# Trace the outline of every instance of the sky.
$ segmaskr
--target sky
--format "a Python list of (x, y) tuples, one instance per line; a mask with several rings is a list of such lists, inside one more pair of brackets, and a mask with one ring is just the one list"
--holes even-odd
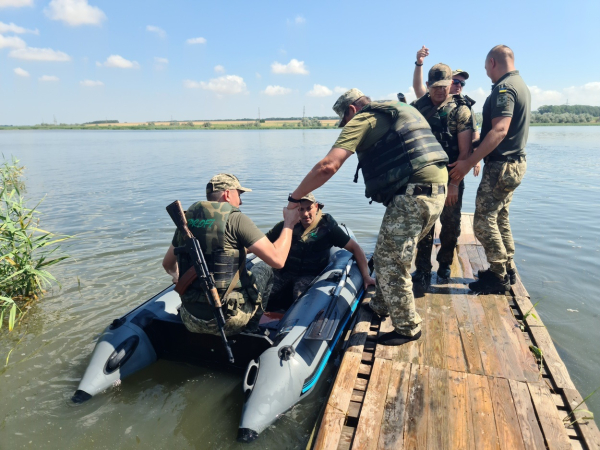
[(128, 122), (257, 118), (280, 117), (305, 116), (333, 116), (332, 106), (341, 92), (355, 86), (374, 99), (395, 98), (396, 92), (404, 92), (412, 101), (412, 77), (417, 50), (426, 45), (431, 52), (424, 65), (425, 72), (438, 61), (471, 73), (464, 91), (478, 102), (474, 109), (479, 111), (492, 85), (484, 70), (485, 55), (496, 44), (506, 44), (515, 52), (515, 64), (532, 92), (532, 109), (544, 104), (577, 104), (600, 105), (600, 55), (599, 45), (600, 0), (478, 2), (467, 0), (456, 2), (355, 1), (255, 2), (231, 0), (226, 2), (137, 0), (0, 0), (0, 124), (22, 125), (45, 122), (76, 123), (107, 119)]

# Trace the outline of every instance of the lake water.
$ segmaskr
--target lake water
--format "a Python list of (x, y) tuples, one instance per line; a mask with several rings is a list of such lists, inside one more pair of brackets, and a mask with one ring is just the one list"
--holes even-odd
[[(27, 196), (34, 201), (46, 196), (41, 206), (43, 228), (77, 237), (64, 247), (72, 257), (52, 272), (62, 284), (29, 311), (24, 324), (11, 334), (0, 333), (0, 448), (91, 449), (135, 448), (220, 449), (239, 448), (304, 449), (331, 382), (332, 371), (313, 395), (286, 414), (249, 447), (234, 442), (243, 399), (240, 374), (166, 362), (160, 362), (124, 381), (122, 385), (75, 407), (69, 401), (85, 369), (97, 335), (111, 322), (171, 283), (160, 265), (174, 229), (164, 207), (177, 198), (185, 207), (203, 198), (206, 181), (215, 173), (228, 172), (238, 175), (243, 185), (255, 190), (244, 195), (242, 208), (264, 232), (280, 219), (287, 195), (336, 140), (337, 130), (267, 130), (263, 131), (5, 131), (0, 133), (0, 151), (7, 157), (14, 154), (26, 167)], [(511, 205), (511, 223), (516, 243), (516, 261), (524, 282), (561, 355), (583, 397), (600, 385), (600, 297), (600, 127), (533, 127), (528, 144), (528, 172)], [(373, 250), (384, 208), (365, 199), (363, 183), (351, 183), (357, 160), (353, 157), (316, 196), (337, 220), (349, 225), (367, 252)], [(463, 211), (473, 213), (475, 192), (479, 179), (468, 175)], [(600, 393), (587, 403), (600, 416)]]

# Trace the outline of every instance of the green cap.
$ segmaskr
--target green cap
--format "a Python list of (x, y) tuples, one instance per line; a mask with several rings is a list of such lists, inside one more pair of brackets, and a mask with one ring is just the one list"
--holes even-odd
[(304, 196), (299, 200), (302, 201), (306, 200), (314, 203), (318, 203), (319, 207), (319, 208), (323, 208), (324, 204), (320, 202), (317, 201), (315, 197), (312, 193), (308, 193), (308, 194)]
[(465, 79), (465, 80), (469, 78), (469, 75), (466, 71), (459, 69), (452, 71), (452, 76), (460, 75), (464, 77)]
[(449, 66), (442, 63), (440, 63), (433, 66), (430, 70), (428, 76), (428, 87), (430, 88), (438, 86), (448, 86), (452, 84), (452, 72)]
[(206, 187), (206, 193), (207, 195), (213, 192), (222, 191), (230, 189), (236, 189), (245, 192), (253, 191), (251, 189), (242, 187), (238, 179), (235, 175), (225, 173), (221, 173), (216, 175), (211, 178)]
[(344, 120), (343, 122), (345, 113), (350, 105), (360, 98), (365, 95), (360, 90), (356, 88), (352, 88), (340, 96), (335, 103), (333, 107), (334, 112), (340, 117), (340, 123), (339, 127), (343, 127), (345, 125)]

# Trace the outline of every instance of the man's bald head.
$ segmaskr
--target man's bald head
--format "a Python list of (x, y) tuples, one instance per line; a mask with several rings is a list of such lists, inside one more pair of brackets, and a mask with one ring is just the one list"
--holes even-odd
[(508, 46), (504, 45), (497, 45), (490, 50), (488, 54), (488, 58), (492, 58), (498, 63), (502, 65), (509, 65), (510, 63), (514, 64), (514, 54), (512, 50)]
[(490, 50), (486, 58), (485, 65), (486, 73), (494, 83), (505, 74), (515, 70), (514, 61), (514, 53), (507, 45), (497, 45)]

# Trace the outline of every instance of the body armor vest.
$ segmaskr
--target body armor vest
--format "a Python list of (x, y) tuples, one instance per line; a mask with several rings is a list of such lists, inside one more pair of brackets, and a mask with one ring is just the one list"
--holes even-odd
[(288, 271), (298, 276), (317, 275), (326, 267), (329, 262), (330, 246), (327, 236), (337, 225), (336, 221), (328, 214), (323, 214), (319, 223), (315, 229), (309, 233), (304, 241), (300, 238), (304, 232), (304, 228), (301, 223), (296, 224), (293, 230), (291, 248), (283, 270)]
[[(462, 105), (468, 106), (467, 101), (459, 95), (454, 95), (452, 100), (443, 107), (439, 108), (431, 102), (429, 92), (415, 102), (415, 107), (426, 117), (428, 122), (435, 137), (442, 146), (448, 155), (450, 164), (457, 160), (459, 155), (458, 138), (457, 133), (451, 134), (448, 123), (450, 113), (456, 108)], [(432, 111), (433, 108), (437, 109), (434, 114)]]
[(394, 119), (389, 131), (377, 142), (371, 148), (356, 153), (360, 163), (354, 181), (357, 182), (358, 170), (362, 169), (366, 189), (364, 194), (373, 201), (386, 204), (409, 180), (416, 171), (433, 164), (448, 164), (448, 157), (432, 133), (429, 125), (423, 116), (413, 107), (400, 102), (390, 101), (375, 101), (362, 108), (360, 112), (373, 112), (387, 114)]

